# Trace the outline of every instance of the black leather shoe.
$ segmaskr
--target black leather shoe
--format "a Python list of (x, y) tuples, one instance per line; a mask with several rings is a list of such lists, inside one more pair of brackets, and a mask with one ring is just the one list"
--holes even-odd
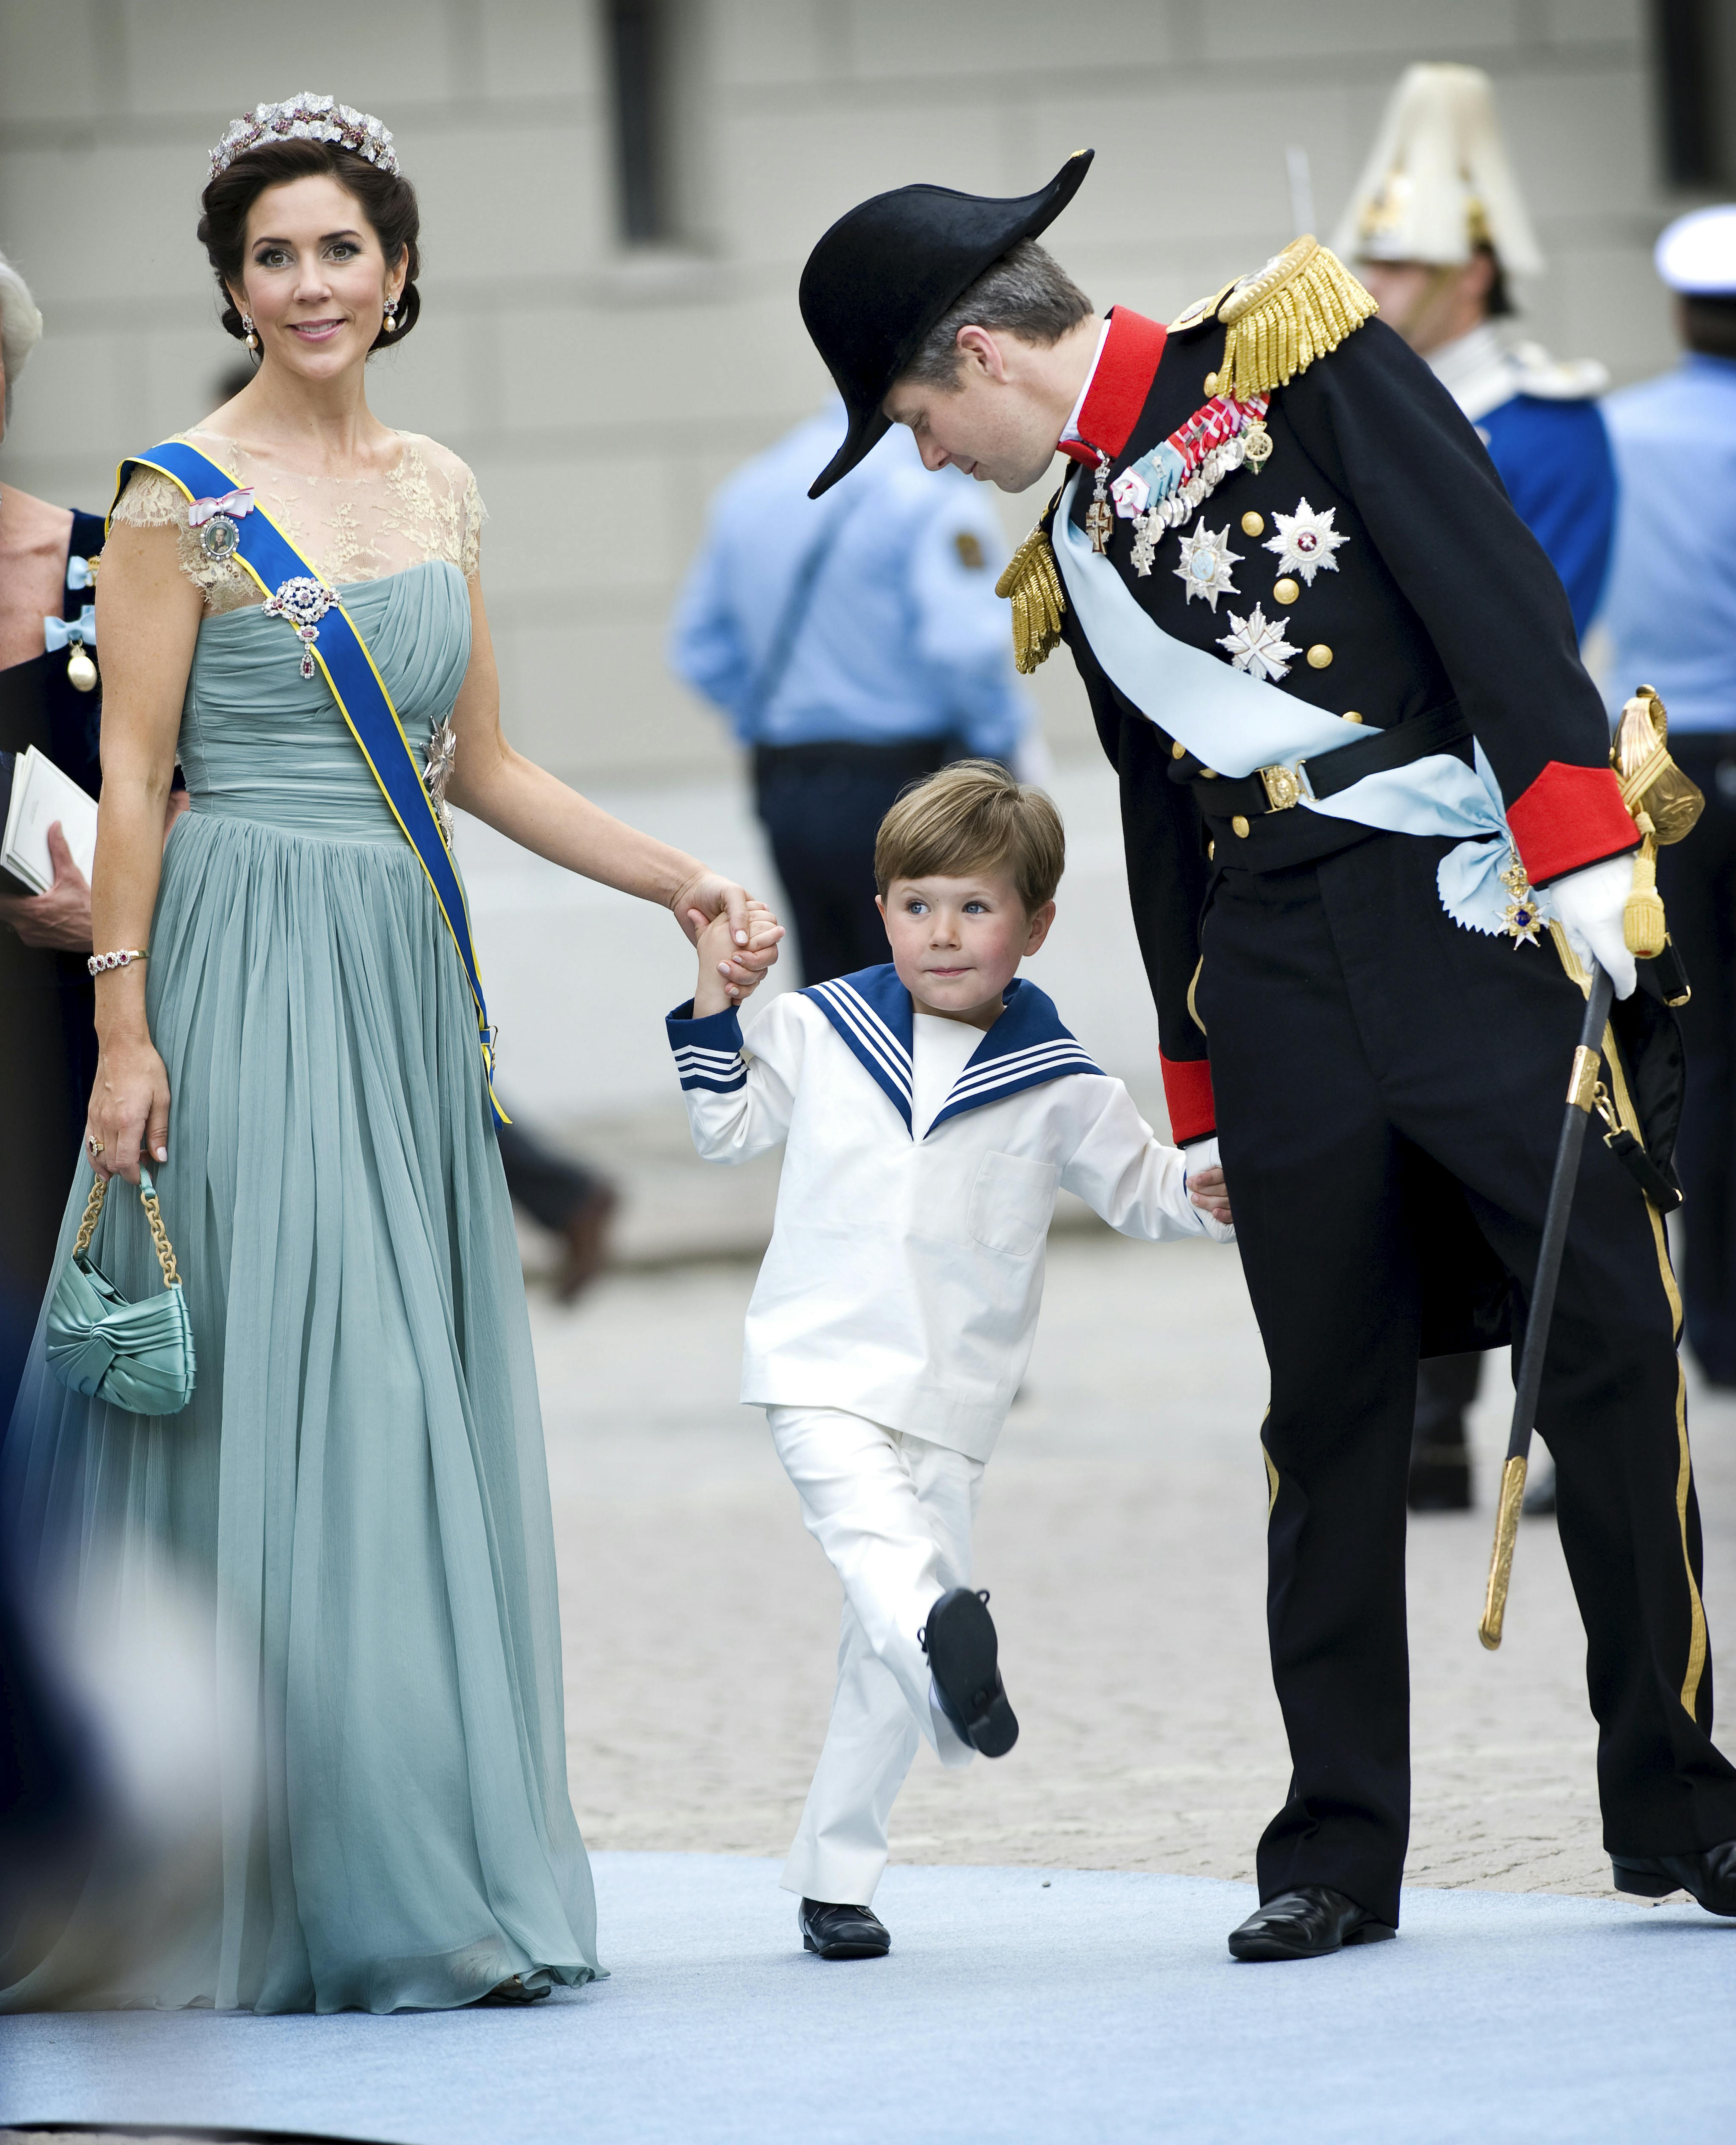
[(497, 1984), (476, 2001), (482, 2005), (525, 2005), (545, 1999), (551, 1994), (551, 1983), (526, 1984), (520, 1976), (514, 1975)]
[(986, 1758), (999, 1758), (1012, 1748), (1020, 1732), (998, 1670), (996, 1634), (987, 1609), (988, 1593), (960, 1588), (950, 1590), (936, 1601), (918, 1639), (926, 1653), (942, 1708), (961, 1738)]
[(1408, 1481), (1407, 1501), (1409, 1510), (1421, 1514), (1470, 1510), (1473, 1503), (1469, 1456), (1463, 1445), (1414, 1448)]
[(1612, 1857), (1614, 1887), (1620, 1892), (1658, 1899), (1679, 1889), (1689, 1892), (1706, 1911), (1723, 1916), (1736, 1917), (1736, 1840), (1689, 1854), (1634, 1858)]
[(1245, 1961), (1289, 1960), (1326, 1956), (1344, 1946), (1392, 1939), (1396, 1929), (1379, 1922), (1343, 1894), (1323, 1886), (1303, 1885), (1268, 1901), (1229, 1936), (1229, 1948), (1235, 1958)]
[(867, 1906), (818, 1902), (804, 1897), (800, 1905), (798, 1924), (805, 1949), (826, 1959), (853, 1959), (884, 1957), (890, 1948), (890, 1933)]

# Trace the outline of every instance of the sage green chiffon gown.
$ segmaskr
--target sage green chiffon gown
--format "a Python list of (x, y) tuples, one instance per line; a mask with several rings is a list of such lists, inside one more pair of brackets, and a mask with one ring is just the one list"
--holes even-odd
[[(71, 1994), (58, 1983), (63, 1947), (0, 1998), (7, 2008), (62, 2002), (320, 2011), (461, 2005), (515, 1973), (574, 1985), (596, 1973), (593, 1889), (568, 1794), (553, 1538), (536, 1376), (512, 1219), (484, 1090), (472, 1005), (456, 953), (417, 858), (390, 814), (321, 676), (302, 680), (293, 634), (253, 605), (203, 620), (178, 744), (193, 807), (168, 841), (147, 973), (150, 1028), (172, 1085), (169, 1160), (155, 1174), (187, 1291), (197, 1356), (197, 1391), (183, 1414), (149, 1421), (67, 1391), (44, 1366), (40, 1332), (0, 1462), (12, 1554), (72, 1559), (74, 1582), (95, 1590), (98, 1554), (153, 1568), (165, 1552), (212, 1601), (225, 1738), (220, 1832), (192, 1927), (108, 1987)], [(471, 642), (466, 582), (458, 564), (438, 557), (342, 591), (421, 757), (463, 679)], [(136, 1202), (111, 1195), (96, 1253), (129, 1296), (161, 1286)], [(60, 1256), (67, 1251), (92, 1180), (82, 1167), (67, 1207)]]

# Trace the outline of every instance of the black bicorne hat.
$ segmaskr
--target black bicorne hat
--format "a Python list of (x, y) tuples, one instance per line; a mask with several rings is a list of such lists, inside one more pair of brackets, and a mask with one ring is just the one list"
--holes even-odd
[(1076, 152), (1051, 181), (1035, 193), (1013, 199), (977, 197), (931, 185), (915, 184), (874, 197), (846, 213), (818, 241), (807, 261), (799, 288), (802, 317), (845, 401), (850, 424), (844, 444), (811, 488), (810, 497), (817, 498), (866, 456), (890, 427), (880, 406), (928, 332), (972, 283), (1017, 242), (1042, 232), (1073, 198), (1095, 152)]

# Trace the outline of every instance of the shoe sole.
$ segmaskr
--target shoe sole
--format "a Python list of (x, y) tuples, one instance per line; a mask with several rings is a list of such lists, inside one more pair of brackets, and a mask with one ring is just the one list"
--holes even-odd
[(1228, 1940), (1232, 1958), (1248, 1963), (1281, 1962), (1331, 1956), (1334, 1951), (1356, 1945), (1389, 1940), (1397, 1936), (1395, 1929), (1373, 1922), (1365, 1922), (1348, 1933), (1338, 1946), (1321, 1950), (1296, 1948), (1283, 1945), (1272, 1938), (1259, 1937), (1245, 1938), (1240, 1944), (1235, 1933)]
[(944, 1610), (931, 1615), (925, 1634), (930, 1671), (970, 1744), (986, 1759), (1003, 1757), (1016, 1743), (1020, 1729), (999, 1675), (996, 1635), (989, 1611), (979, 1595), (961, 1589), (947, 1600)]
[(1736, 1918), (1736, 1901), (1728, 1906), (1711, 1905), (1686, 1884), (1654, 1863), (1612, 1859), (1614, 1887), (1619, 1893), (1656, 1900), (1681, 1891), (1696, 1900), (1704, 1910), (1726, 1919)]
[(804, 1949), (807, 1952), (826, 1960), (847, 1960), (880, 1958), (886, 1956), (890, 1950), (890, 1943), (884, 1945), (841, 1943), (821, 1946), (804, 1931), (803, 1935)]

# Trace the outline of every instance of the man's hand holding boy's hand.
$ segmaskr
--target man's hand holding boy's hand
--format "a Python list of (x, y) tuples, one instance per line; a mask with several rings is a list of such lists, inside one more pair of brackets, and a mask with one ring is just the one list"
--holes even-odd
[(1230, 1226), (1233, 1221), (1222, 1165), (1215, 1162), (1205, 1167), (1187, 1171), (1188, 1195), (1191, 1202), (1220, 1225)]
[(776, 948), (786, 932), (765, 903), (750, 898), (747, 909), (748, 943), (745, 948), (736, 943), (730, 919), (725, 911), (709, 919), (696, 909), (687, 912), (699, 958), (699, 974), (694, 998), (694, 1018), (703, 1018), (738, 1004), (756, 988), (776, 957)]

